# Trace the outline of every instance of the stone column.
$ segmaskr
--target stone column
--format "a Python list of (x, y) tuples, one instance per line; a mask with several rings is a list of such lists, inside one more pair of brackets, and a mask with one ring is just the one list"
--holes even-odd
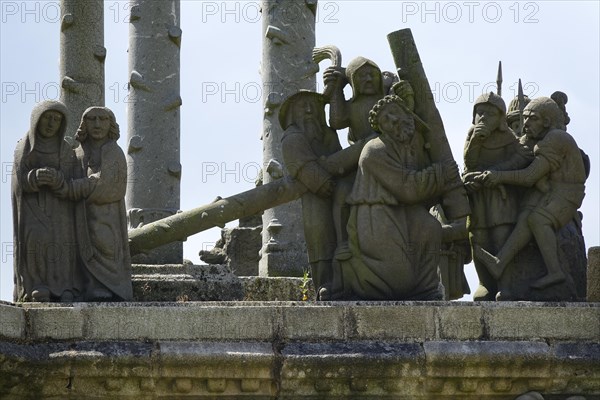
[[(315, 44), (315, 17), (317, 1), (305, 0), (262, 0), (263, 41), (262, 75), (264, 99), (263, 142), (263, 182), (267, 183), (278, 178), (276, 173), (271, 174), (268, 166), (272, 159), (283, 165), (281, 142), (283, 131), (278, 121), (278, 114), (283, 100), (300, 89), (315, 90), (318, 67), (312, 60), (311, 54)], [(301, 276), (308, 264), (303, 229), (301, 204), (298, 200), (265, 211), (263, 215), (263, 243), (259, 265), (259, 276)]]
[(105, 98), (105, 66), (106, 50), (104, 46), (104, 13), (102, 0), (61, 0), (61, 6), (62, 16), (60, 42), (60, 59), (61, 99), (69, 111), (67, 129), (66, 134), (70, 137), (74, 136), (79, 125), (83, 113), (89, 106), (104, 106)]
[[(174, 214), (179, 210), (181, 170), (180, 157), (180, 107), (182, 103), (180, 95), (180, 50), (182, 34), (180, 27), (180, 0), (131, 0), (129, 55), (128, 158), (129, 177), (126, 198), (131, 229)], [(133, 262), (150, 264), (183, 263), (183, 242), (176, 242), (135, 257)]]

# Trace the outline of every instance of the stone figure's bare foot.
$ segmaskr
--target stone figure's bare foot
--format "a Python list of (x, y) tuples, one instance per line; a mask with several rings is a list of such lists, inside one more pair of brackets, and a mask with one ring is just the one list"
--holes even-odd
[(531, 288), (543, 289), (556, 284), (563, 282), (566, 278), (563, 273), (554, 273), (552, 274), (548, 274), (531, 284)]
[(485, 250), (479, 245), (474, 245), (474, 256), (478, 258), (485, 266), (494, 279), (498, 280), (502, 276), (503, 268), (500, 264), (500, 260), (496, 257)]

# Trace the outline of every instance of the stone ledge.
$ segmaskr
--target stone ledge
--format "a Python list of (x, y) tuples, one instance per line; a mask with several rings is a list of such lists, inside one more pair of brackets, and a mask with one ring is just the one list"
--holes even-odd
[(131, 399), (146, 398), (176, 399), (185, 398), (317, 399), (330, 398), (437, 400), (511, 399), (532, 389), (543, 393), (547, 400), (563, 399), (570, 395), (586, 395), (588, 400), (600, 397), (600, 303), (354, 302), (181, 302), (177, 303), (152, 303), (0, 304), (0, 320), (13, 322), (0, 325), (0, 399), (115, 398)]
[(8, 303), (0, 302), (0, 338), (4, 337), (11, 339), (21, 339), (25, 337), (25, 329), (26, 325), (25, 320), (25, 311), (22, 307), (14, 306)]
[(24, 344), (0, 343), (0, 396), (4, 399), (39, 398), (122, 398), (126, 399), (147, 398), (176, 399), (187, 397), (202, 398), (303, 399), (331, 398), (390, 399), (511, 399), (524, 392), (534, 390), (563, 399), (570, 395), (585, 395), (589, 400), (600, 397), (600, 343), (561, 343), (488, 341), (484, 342), (431, 341), (422, 343), (410, 343), (394, 341), (364, 341), (308, 343), (294, 342), (269, 343), (252, 341), (226, 342), (153, 341), (149, 342), (93, 342)]
[[(314, 299), (315, 295), (311, 278), (304, 282), (302, 278), (282, 277), (236, 276), (227, 265), (195, 265), (191, 263), (178, 264), (154, 265), (133, 264), (133, 288), (134, 300), (140, 302), (213, 301), (301, 301), (305, 293), (310, 300)], [(301, 287), (306, 284), (305, 292)]]
[(71, 305), (30, 303), (17, 306), (0, 304), (0, 319), (9, 322), (0, 328), (0, 336), (7, 339), (34, 340), (246, 340), (270, 341), (275, 340), (331, 341), (342, 340), (393, 340), (408, 341), (455, 340), (562, 341), (600, 341), (600, 303), (509, 303), (416, 302), (182, 302), (178, 303), (78, 303)]

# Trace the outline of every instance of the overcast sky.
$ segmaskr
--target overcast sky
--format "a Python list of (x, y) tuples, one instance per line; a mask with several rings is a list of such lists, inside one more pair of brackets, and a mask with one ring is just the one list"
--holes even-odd
[[(494, 90), (498, 60), (503, 60), (503, 97), (507, 103), (516, 94), (518, 78), (523, 80), (525, 93), (531, 97), (548, 96), (558, 89), (570, 96), (567, 107), (571, 120), (568, 130), (591, 158), (592, 166), (583, 206), (585, 239), (588, 247), (600, 245), (599, 192), (599, 112), (600, 108), (599, 55), (599, 1), (478, 2), (396, 1), (320, 1), (318, 5), (316, 45), (336, 44), (342, 52), (344, 65), (358, 55), (372, 59), (384, 70), (395, 70), (386, 37), (389, 32), (404, 28), (411, 28), (445, 126), (455, 159), (462, 167), (462, 150), (466, 133), (471, 123), (473, 100), (484, 91)], [(201, 1), (183, 0), (181, 6), (182, 25), (181, 82), (183, 103), (181, 114), (182, 209), (186, 210), (251, 188), (261, 163), (262, 95), (255, 90), (261, 86), (260, 71), (262, 33), (258, 1)], [(36, 102), (58, 98), (60, 13), (58, 1), (0, 1), (1, 9), (1, 175), (1, 233), (0, 299), (11, 301), (13, 280), (12, 251), (12, 218), (10, 200), (10, 175), (15, 144), (28, 131), (30, 114)], [(127, 54), (129, 2), (106, 0), (105, 5), (106, 105), (114, 111), (121, 126), (123, 149), (127, 138), (126, 107), (128, 68)], [(189, 238), (184, 247), (184, 257), (199, 264), (198, 251), (212, 246), (220, 234), (218, 228)], [(467, 268), (473, 291), (476, 279), (472, 267)], [(322, 88), (322, 77), (318, 75), (318, 87)]]

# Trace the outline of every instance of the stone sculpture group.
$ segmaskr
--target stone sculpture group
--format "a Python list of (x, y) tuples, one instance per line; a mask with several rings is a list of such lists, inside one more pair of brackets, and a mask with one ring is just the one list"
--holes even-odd
[[(428, 85), (415, 49), (410, 48), (395, 57), (400, 75), (381, 71), (375, 62), (360, 56), (343, 68), (337, 64), (324, 71), (324, 93), (301, 90), (288, 97), (279, 108), (279, 123), (285, 131), (281, 142), (283, 159), (273, 161), (301, 189), (303, 222), (311, 273), (319, 300), (426, 300), (457, 299), (470, 292), (462, 266), (473, 259), (480, 281), (474, 300), (585, 300), (585, 245), (582, 237), (580, 208), (590, 161), (565, 128), (569, 121), (564, 92), (530, 100), (522, 94), (511, 101), (508, 110), (502, 97), (490, 91), (476, 99), (464, 149), (464, 168), (462, 175), (451, 155), (438, 111), (428, 95)], [(126, 158), (116, 143), (120, 130), (110, 109), (95, 106), (84, 111), (78, 131), (67, 135), (67, 108), (60, 102), (42, 102), (33, 110), (28, 134), (17, 144), (12, 187), (15, 245), (15, 301), (91, 301), (132, 300), (131, 263), (124, 198), (127, 184)], [(343, 150), (336, 130), (348, 128), (349, 147)], [(349, 85), (353, 96), (346, 100), (343, 88)], [(65, 138), (74, 136), (76, 147)]]
[[(481, 95), (473, 106), (472, 125), (467, 134), (464, 155), (464, 171), (460, 177), (467, 192), (470, 215), (447, 219), (441, 197), (454, 189), (453, 183), (459, 178), (457, 165), (452, 161), (434, 160), (428, 135), (432, 129), (428, 121), (415, 113), (415, 93), (410, 82), (383, 73), (373, 61), (360, 57), (351, 61), (346, 69), (334, 65), (324, 72), (324, 94), (302, 91), (287, 98), (281, 110), (280, 117), (285, 133), (282, 141), (284, 162), (291, 177), (300, 180), (309, 190), (302, 198), (304, 226), (313, 279), (320, 300), (430, 300), (459, 298), (469, 291), (462, 266), (473, 259), (481, 282), (474, 295), (474, 300), (583, 300), (585, 296), (585, 249), (578, 210), (584, 197), (585, 180), (589, 172), (589, 160), (566, 129), (566, 95), (560, 92), (531, 100), (523, 96), (513, 99), (509, 115), (502, 97), (492, 92)], [(338, 174), (328, 170), (326, 158), (341, 148), (333, 129), (347, 128), (350, 147), (357, 146), (361, 151), (346, 155), (347, 164), (355, 166)], [(351, 85), (353, 97), (346, 101), (343, 91), (345, 85)], [(325, 122), (325, 104), (329, 104), (329, 127)]]
[(14, 260), (15, 274), (15, 301), (60, 302), (132, 300), (131, 269), (124, 200), (127, 177), (127, 168), (124, 154), (116, 142), (119, 137), (119, 127), (111, 110), (103, 107), (91, 107), (84, 112), (78, 129), (74, 136), (79, 145), (75, 149), (66, 139), (67, 115), (66, 107), (61, 102), (47, 101), (37, 105), (32, 113), (29, 133), (17, 144), (12, 186), (15, 252)]

